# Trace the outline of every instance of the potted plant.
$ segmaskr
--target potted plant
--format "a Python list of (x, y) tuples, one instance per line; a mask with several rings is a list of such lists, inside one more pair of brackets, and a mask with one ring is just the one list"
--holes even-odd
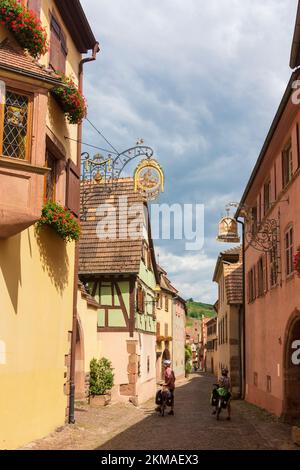
[(66, 76), (62, 74), (58, 74), (62, 82), (62, 85), (55, 88), (52, 92), (55, 98), (64, 112), (70, 124), (80, 124), (86, 116), (87, 110), (86, 102), (84, 97), (81, 93), (72, 78)]
[(10, 31), (21, 46), (25, 49), (35, 58), (37, 58), (46, 53), (48, 49), (47, 36), (46, 30), (44, 29), (40, 20), (33, 11), (29, 11), (25, 6), (21, 4), (16, 0), (0, 0), (0, 24), (4, 25)]
[(90, 375), (89, 398), (89, 402), (92, 407), (98, 407), (105, 406), (109, 404), (111, 400), (110, 391), (112, 389), (114, 382), (114, 378), (113, 369), (110, 361), (106, 358), (102, 358), (99, 360), (93, 358), (90, 363)]
[(41, 230), (43, 227), (48, 226), (52, 228), (61, 238), (67, 242), (72, 241), (78, 241), (80, 236), (80, 226), (77, 220), (70, 211), (59, 204), (54, 202), (47, 202), (44, 206), (42, 210), (42, 215), (40, 219), (37, 223), (38, 230)]
[(297, 273), (298, 277), (300, 277), (300, 247), (298, 247), (297, 252), (294, 257), (294, 268)]

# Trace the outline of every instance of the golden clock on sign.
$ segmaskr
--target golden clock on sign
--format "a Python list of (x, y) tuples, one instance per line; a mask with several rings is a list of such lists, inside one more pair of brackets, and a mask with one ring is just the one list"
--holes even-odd
[(145, 200), (149, 201), (157, 199), (160, 193), (164, 191), (164, 175), (163, 171), (161, 167), (157, 161), (153, 159), (146, 159), (141, 162), (138, 166), (135, 171), (134, 178), (134, 187), (135, 191), (139, 191), (143, 196)]

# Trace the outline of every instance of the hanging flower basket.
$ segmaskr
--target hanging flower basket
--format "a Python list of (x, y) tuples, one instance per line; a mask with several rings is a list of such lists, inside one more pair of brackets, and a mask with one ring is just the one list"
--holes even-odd
[(35, 59), (46, 53), (48, 49), (47, 34), (45, 29), (44, 29), (40, 20), (33, 11), (29, 11), (25, 6), (20, 4), (17, 0), (0, 0), (0, 24), (4, 25), (15, 37), (19, 44), (31, 54)]
[(42, 215), (41, 219), (37, 223), (38, 229), (42, 229), (45, 226), (49, 226), (56, 231), (61, 238), (67, 242), (72, 241), (78, 241), (80, 236), (80, 225), (76, 219), (69, 210), (56, 203), (52, 202), (47, 202), (44, 206), (42, 210)]
[(294, 260), (294, 268), (298, 275), (299, 278), (300, 276), (300, 248), (299, 246), (296, 255), (295, 253)]
[(58, 74), (62, 81), (62, 86), (55, 88), (52, 92), (65, 114), (70, 124), (80, 124), (86, 116), (87, 112), (87, 108), (85, 99), (74, 82), (71, 78), (64, 75)]

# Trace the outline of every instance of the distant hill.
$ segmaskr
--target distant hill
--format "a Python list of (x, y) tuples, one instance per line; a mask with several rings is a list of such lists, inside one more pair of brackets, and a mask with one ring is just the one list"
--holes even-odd
[(213, 305), (200, 302), (196, 302), (192, 300), (194, 299), (189, 299), (187, 302), (188, 317), (195, 318), (201, 318), (203, 314), (206, 317), (212, 317), (216, 314), (213, 308)]

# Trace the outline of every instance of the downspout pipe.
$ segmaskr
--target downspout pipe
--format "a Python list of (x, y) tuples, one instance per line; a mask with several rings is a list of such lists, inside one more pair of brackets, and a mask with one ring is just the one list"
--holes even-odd
[(243, 266), (242, 270), (243, 276), (243, 286), (242, 305), (241, 310), (239, 316), (239, 334), (240, 338), (239, 345), (240, 355), (239, 353), (240, 383), (240, 397), (243, 401), (245, 398), (245, 393), (246, 371), (246, 339), (245, 332), (246, 334), (245, 325), (245, 319), (246, 297), (246, 277), (245, 254), (245, 223), (237, 218), (236, 217), (237, 222), (242, 226), (242, 262)]
[[(74, 273), (73, 304), (72, 334), (71, 351), (70, 378), (69, 412), (69, 416), (68, 418), (69, 424), (75, 424), (75, 357), (77, 333), (77, 317), (78, 319), (77, 304), (78, 278), (79, 256), (79, 243), (76, 241), (75, 250)], [(92, 56), (82, 59), (79, 64), (79, 91), (83, 92), (83, 67), (85, 63), (95, 61), (97, 54), (100, 50), (98, 41), (96, 42), (92, 52)], [(77, 133), (77, 166), (78, 174), (81, 174), (81, 152), (82, 124), (79, 123)], [(79, 180), (78, 191), (78, 202), (79, 212), (78, 216), (80, 217), (80, 182)]]

